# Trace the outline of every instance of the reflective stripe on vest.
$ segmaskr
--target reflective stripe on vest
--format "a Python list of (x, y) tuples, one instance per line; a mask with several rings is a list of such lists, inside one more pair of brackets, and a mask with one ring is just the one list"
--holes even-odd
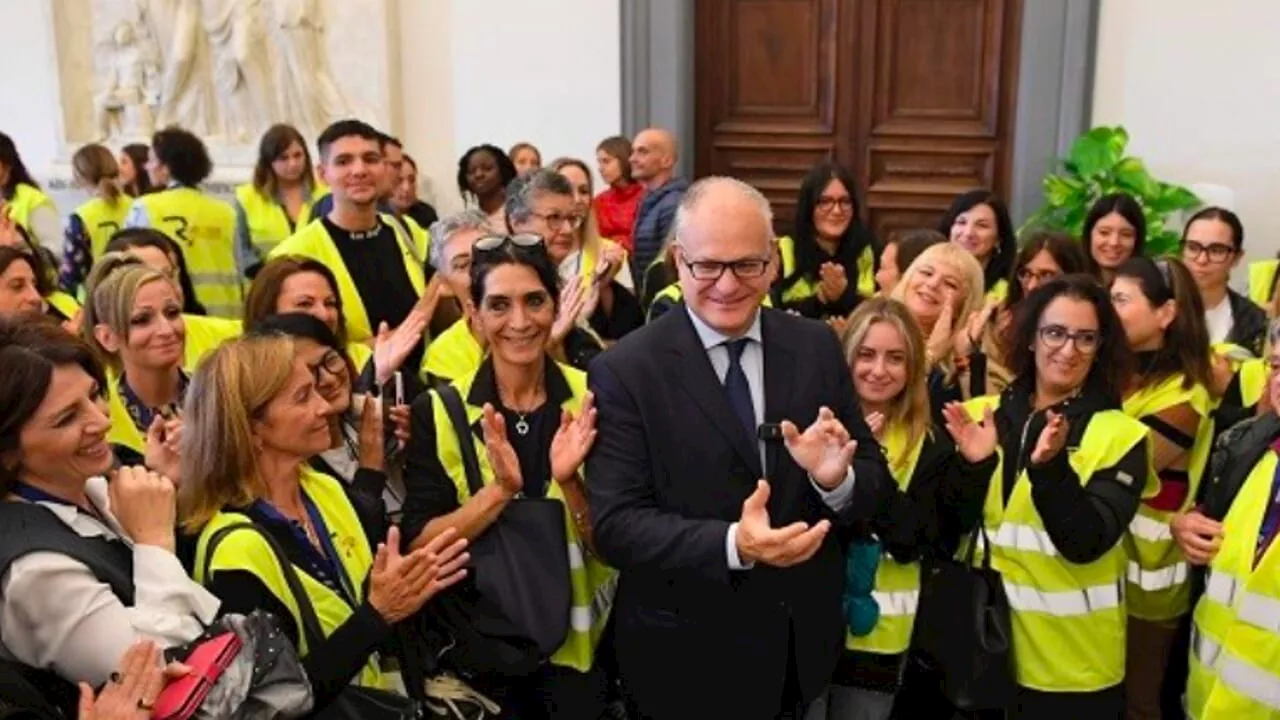
[(267, 197), (250, 183), (246, 183), (235, 188), (235, 196), (244, 214), (251, 243), (263, 257), (267, 256), (274, 247), (285, 240), (297, 229), (304, 228), (311, 220), (312, 205), (326, 194), (326, 189), (321, 183), (314, 183), (309, 196), (301, 206), (292, 230), (286, 210), (276, 199)]
[(231, 206), (196, 189), (187, 187), (175, 187), (143, 196), (134, 201), (144, 206), (150, 226), (165, 232), (176, 243), (182, 253), (198, 299), (212, 315), (229, 318), (239, 317), (243, 300), (242, 282), (236, 265), (234, 247), (235, 212)]
[[(1185, 388), (1186, 375), (1178, 373), (1143, 388), (1123, 399), (1123, 410), (1128, 415), (1138, 420), (1187, 404), (1199, 417), (1193, 443), (1189, 450), (1186, 469), (1189, 481), (1187, 494), (1182, 506), (1175, 511), (1156, 510), (1143, 501), (1131, 523), (1124, 543), (1129, 557), (1127, 599), (1127, 609), (1132, 616), (1151, 621), (1173, 620), (1186, 614), (1190, 608), (1190, 587), (1186, 584), (1189, 578), (1184, 555), (1173, 539), (1169, 523), (1176, 514), (1189, 508), (1194, 502), (1212, 447), (1213, 422), (1211, 415), (1213, 401), (1206, 389), (1197, 383)], [(1150, 480), (1158, 492), (1159, 480), (1153, 467)]]
[(1060, 617), (1069, 617), (1089, 614), (1099, 610), (1116, 608), (1120, 606), (1123, 592), (1119, 583), (1114, 583), (1075, 590), (1054, 592), (1046, 592), (1033, 587), (1021, 586), (1005, 581), (1004, 586), (1012, 609), (1021, 612), (1038, 612)]
[(125, 226), (131, 203), (131, 197), (122, 194), (113, 205), (104, 199), (96, 197), (80, 205), (74, 212), (79, 218), (90, 241), (89, 249), (91, 258), (96, 261), (104, 252), (111, 237)]
[[(329, 267), (336, 279), (346, 321), (348, 341), (353, 343), (367, 340), (373, 336), (373, 329), (363, 300), (332, 238), (322, 222), (312, 222), (278, 245), (270, 252), (269, 260), (290, 254), (314, 259)], [(403, 262), (412, 287), (419, 296), (425, 291), (424, 266), (416, 258), (416, 251), (413, 238), (405, 238), (405, 225), (388, 215), (380, 215), (381, 222), (394, 230), (399, 243)]]
[[(1049, 535), (1031, 497), (1031, 484), (1024, 467), (1018, 470), (1006, 503), (1004, 486), (1003, 449), (999, 447), (983, 510), (990, 545), (981, 552), (990, 553), (992, 568), (1000, 572), (1012, 610), (1013, 648), (1017, 683), (1024, 687), (1046, 692), (1089, 692), (1112, 687), (1124, 681), (1126, 616), (1123, 586), (1126, 560), (1122, 543), (1118, 543), (1091, 563), (1077, 564), (1063, 558)], [(1068, 464), (1084, 486), (1095, 472), (1114, 467), (1127, 453), (1147, 442), (1147, 427), (1117, 410), (1104, 410), (1088, 416), (1078, 447), (1066, 447)], [(969, 401), (964, 406), (974, 419), (982, 419), (984, 408), (998, 405), (999, 397), (985, 397)]]
[[(563, 503), (571, 586), (570, 630), (563, 644), (551, 657), (551, 663), (583, 672), (589, 671), (594, 663), (595, 652), (610, 614), (616, 587), (617, 573), (595, 557), (585, 552), (558, 482), (550, 481), (545, 496)], [(441, 402), (433, 394), (432, 403), (436, 435), (436, 453), (445, 472), (454, 482), (459, 503), (464, 504), (471, 497), (462, 463), (459, 438)], [(557, 365), (573, 394), (561, 407), (575, 414), (579, 412), (587, 390), (585, 373), (564, 365)], [(465, 440), (475, 443), (482, 476), (487, 484), (493, 481), (493, 472), (482, 442), (473, 435)], [(477, 372), (473, 372), (452, 381), (465, 403)], [(473, 424), (481, 417), (483, 409), (466, 404), (468, 418)], [(590, 483), (589, 477), (584, 477), (584, 482)]]
[[(791, 236), (784, 236), (778, 239), (778, 248), (781, 261), (780, 275), (786, 288), (781, 298), (784, 303), (798, 302), (816, 295), (819, 283), (808, 278), (791, 278), (797, 271), (796, 265), (794, 241)], [(873, 296), (876, 292), (874, 250), (869, 246), (863, 248), (857, 259), (857, 277), (848, 279), (855, 282), (858, 295), (865, 298)]]
[(1186, 583), (1189, 577), (1189, 568), (1187, 562), (1178, 562), (1173, 565), (1164, 567), (1158, 570), (1145, 570), (1137, 562), (1129, 561), (1127, 568), (1126, 579), (1131, 586), (1144, 592), (1154, 593), (1177, 587)]
[(1185, 706), (1189, 716), (1198, 720), (1215, 720), (1219, 718), (1280, 719), (1280, 552), (1274, 542), (1255, 563), (1258, 537), (1264, 515), (1270, 505), (1272, 484), (1277, 467), (1277, 454), (1267, 451), (1250, 472), (1223, 520), (1223, 539), (1221, 548), (1210, 564), (1205, 589), (1195, 608), (1189, 671)]
[[(211, 563), (205, 560), (208, 541), (220, 528), (249, 521), (247, 515), (221, 510), (200, 532), (194, 565), (196, 581), (207, 586), (209, 578), (204, 576), (205, 565), (212, 571), (244, 571), (253, 575), (288, 609), (299, 632), (299, 655), (304, 658), (310, 651), (302, 632), (298, 605), (284, 578), (283, 571), (274, 553), (258, 534), (247, 531), (233, 532), (225, 536), (216, 549)], [(358, 604), (364, 600), (364, 582), (372, 567), (373, 556), (359, 519), (340, 482), (304, 465), (299, 479), (303, 489), (319, 511), (331, 536), (343, 570), (351, 581)], [(315, 610), (325, 637), (329, 636), (352, 616), (354, 611), (346, 599), (309, 575), (304, 569), (294, 567)], [(390, 690), (388, 680), (379, 669), (379, 657), (376, 652), (371, 654), (352, 684)]]
[[(919, 562), (900, 564), (887, 552), (882, 551), (876, 571), (871, 597), (877, 604), (880, 616), (872, 630), (864, 636), (856, 636), (846, 631), (846, 649), (892, 656), (904, 652), (909, 647), (920, 595), (921, 570)], [(919, 459), (928, 437), (921, 436), (908, 451), (909, 428), (899, 423), (893, 423), (884, 429), (882, 446), (898, 490), (905, 493), (913, 480)]]

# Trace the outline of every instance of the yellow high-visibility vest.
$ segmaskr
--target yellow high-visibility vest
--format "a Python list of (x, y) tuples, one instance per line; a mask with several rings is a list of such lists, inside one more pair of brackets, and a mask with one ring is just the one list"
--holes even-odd
[[(1019, 685), (1044, 692), (1091, 692), (1120, 685), (1125, 675), (1125, 634), (1127, 622), (1124, 594), (1124, 582), (1127, 560), (1122, 541), (1091, 563), (1077, 564), (1064, 559), (1053, 543), (1032, 500), (1030, 482), (1025, 467), (1019, 470), (1007, 504), (1004, 500), (1003, 450), (997, 449), (999, 458), (990, 481), (983, 512), (990, 548), (992, 568), (1000, 572), (1011, 608), (1016, 679)], [(1090, 415), (1078, 448), (1064, 448), (1070, 465), (1082, 484), (1087, 484), (1093, 473), (1113, 466), (1137, 445), (1148, 442), (1146, 427), (1118, 410), (1106, 410)], [(965, 408), (975, 420), (981, 420), (984, 407), (999, 405), (999, 397), (989, 396), (967, 401)], [(978, 552), (974, 563), (982, 562)]]
[(1223, 520), (1223, 544), (1208, 569), (1205, 590), (1194, 610), (1185, 710), (1192, 720), (1280, 720), (1280, 544), (1273, 542), (1259, 560), (1255, 558), (1264, 515), (1272, 502), (1271, 490), (1277, 466), (1277, 453), (1268, 450), (1250, 472)]
[(228, 318), (240, 317), (243, 298), (242, 280), (237, 269), (234, 247), (235, 212), (231, 206), (194, 188), (177, 186), (138, 198), (135, 202), (145, 208), (149, 224), (169, 236), (178, 246), (183, 255), (198, 299), (212, 315)]
[[(579, 536), (568, 505), (559, 484), (552, 479), (547, 488), (546, 497), (563, 502), (567, 542), (571, 586), (570, 629), (564, 642), (551, 658), (551, 663), (586, 673), (593, 665), (595, 652), (611, 611), (617, 580), (617, 573), (587, 551)], [(464, 504), (471, 496), (462, 459), (460, 440), (454, 429), (444, 405), (432, 390), (433, 417), (436, 431), (436, 453), (445, 471), (456, 485), (458, 503)], [(573, 395), (561, 405), (575, 415), (580, 411), (587, 389), (585, 373), (558, 363), (555, 369), (562, 373)], [(477, 372), (473, 372), (453, 383), (463, 400), (469, 423), (476, 423), (482, 415), (482, 409), (465, 402)], [(473, 436), (466, 439), (475, 444), (482, 476), (486, 484), (493, 482), (493, 472), (482, 442)]]

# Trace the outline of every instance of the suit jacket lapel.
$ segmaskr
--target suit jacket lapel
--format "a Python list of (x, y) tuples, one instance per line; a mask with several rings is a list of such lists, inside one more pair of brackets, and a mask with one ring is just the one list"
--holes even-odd
[(669, 369), (711, 424), (757, 475), (762, 474), (757, 439), (747, 437), (740, 422), (729, 404), (723, 384), (717, 376), (706, 351), (702, 346), (682, 304), (670, 312), (681, 314), (682, 318), (672, 336), (669, 349), (676, 357)]
[[(784, 339), (778, 337), (778, 329), (771, 312), (762, 309), (762, 348), (764, 384), (764, 417), (766, 423), (778, 424), (787, 419), (792, 419), (803, 431), (805, 418), (789, 418), (789, 401), (795, 376), (800, 370), (796, 357)], [(780, 441), (771, 442), (767, 455), (770, 467), (766, 468), (766, 477), (774, 478), (779, 454), (786, 452), (785, 445)]]

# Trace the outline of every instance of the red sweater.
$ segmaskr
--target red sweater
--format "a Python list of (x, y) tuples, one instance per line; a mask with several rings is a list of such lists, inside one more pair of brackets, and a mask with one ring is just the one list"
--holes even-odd
[(621, 188), (612, 186), (598, 195), (594, 200), (594, 207), (601, 237), (610, 239), (625, 247), (629, 254), (634, 252), (632, 233), (636, 215), (644, 189), (642, 184), (635, 182)]

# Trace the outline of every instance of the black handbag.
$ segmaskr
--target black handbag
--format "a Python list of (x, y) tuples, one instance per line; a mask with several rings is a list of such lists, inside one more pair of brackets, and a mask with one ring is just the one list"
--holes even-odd
[[(409, 720), (421, 717), (421, 709), (417, 701), (399, 694), (379, 689), (348, 685), (331, 701), (308, 717), (318, 720)], [(294, 567), (275, 538), (260, 526), (253, 523), (239, 523), (219, 529), (210, 539), (206, 551), (206, 557), (212, 559), (214, 547), (229, 533), (241, 530), (252, 530), (263, 538), (276, 557), (290, 591), (295, 599), (307, 647), (318, 648), (326, 639), (313, 606)]]
[[(470, 544), (471, 561), (467, 580), (438, 597), (435, 616), (443, 623), (451, 645), (444, 663), (466, 674), (495, 673), (518, 676), (529, 672), (561, 647), (569, 631), (572, 596), (563, 503), (557, 499), (520, 497), (511, 502), (493, 524)], [(436, 388), (458, 439), (468, 486), (473, 495), (482, 491), (483, 479), (461, 395), (450, 384)]]
[[(958, 709), (964, 711), (1005, 709), (1011, 707), (1017, 697), (1012, 642), (1011, 611), (1000, 573), (991, 568), (990, 545), (981, 519), (970, 537), (963, 562), (948, 558), (935, 561), (924, 568), (921, 595), (916, 622), (916, 642), (925, 661), (940, 675), (942, 693)], [(979, 536), (984, 546), (982, 567), (973, 567)]]

